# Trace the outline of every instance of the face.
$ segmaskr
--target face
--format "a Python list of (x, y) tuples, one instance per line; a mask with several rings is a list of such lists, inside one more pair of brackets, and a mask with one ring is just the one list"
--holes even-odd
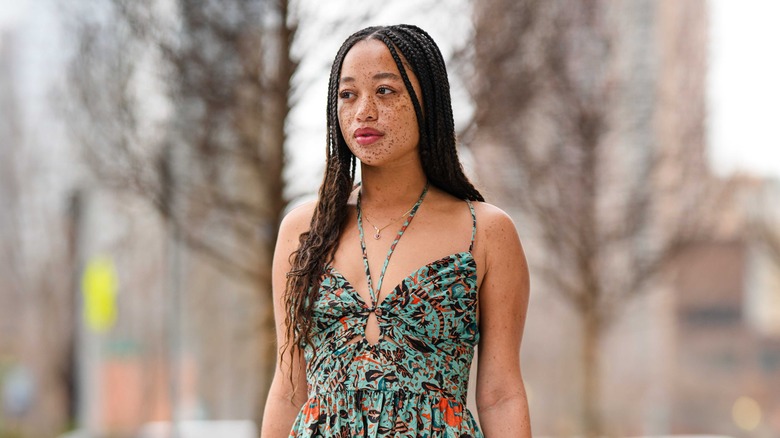
[[(378, 166), (386, 164), (403, 163), (409, 160), (418, 160), (419, 129), (411, 98), (405, 86), (395, 62), (386, 45), (380, 41), (371, 39), (357, 42), (345, 56), (342, 67), (338, 92), (338, 115), (341, 132), (353, 154), (365, 165)], [(421, 99), (420, 84), (409, 67), (405, 68), (416, 95)]]

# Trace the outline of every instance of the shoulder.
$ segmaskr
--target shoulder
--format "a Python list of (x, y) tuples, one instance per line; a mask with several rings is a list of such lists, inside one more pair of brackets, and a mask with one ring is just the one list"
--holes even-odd
[(279, 232), (278, 239), (281, 241), (287, 241), (292, 240), (297, 244), (299, 235), (310, 229), (311, 222), (317, 203), (316, 199), (301, 204), (290, 210), (283, 218), (279, 226)]
[(485, 239), (494, 239), (509, 235), (513, 236), (517, 240), (517, 230), (513, 219), (502, 209), (494, 205), (484, 202), (472, 201), (477, 219), (477, 225), (478, 231)]
[[(310, 229), (310, 223), (316, 207), (316, 201), (309, 201), (294, 208), (287, 213), (282, 220), (279, 227), (273, 263), (275, 275), (279, 278), (284, 278), (283, 274), (289, 270), (290, 260), (290, 256), (298, 247), (300, 243), (300, 235)], [(281, 285), (280, 290), (284, 289)]]
[(477, 220), (477, 235), (475, 244), (486, 263), (486, 267), (488, 271), (495, 267), (507, 264), (514, 265), (525, 265), (525, 259), (517, 228), (511, 216), (499, 207), (485, 202), (473, 202)]

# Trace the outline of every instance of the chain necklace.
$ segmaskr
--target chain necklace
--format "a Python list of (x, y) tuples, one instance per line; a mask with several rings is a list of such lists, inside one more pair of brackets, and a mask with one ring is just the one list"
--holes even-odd
[[(367, 214), (364, 216), (375, 232), (373, 236), (375, 240), (381, 240), (381, 231), (385, 229), (399, 220), (405, 217), (411, 213), (414, 208), (415, 208), (416, 204), (415, 204), (406, 212), (402, 215), (398, 217), (393, 219), (386, 225), (382, 227), (378, 227), (371, 222)], [(428, 185), (426, 182), (426, 190)]]
[(393, 219), (386, 225), (382, 227), (378, 227), (372, 223), (367, 215), (364, 216), (365, 218), (375, 231), (373, 236), (375, 240), (381, 239), (381, 231), (388, 227), (402, 218), (408, 215), (414, 207), (412, 207), (405, 213), (399, 217)]
[[(428, 184), (427, 181), (419, 198), (405, 220), (390, 246), (376, 284), (374, 287), (370, 270), (364, 236), (363, 219), (363, 213), (361, 207), (361, 197), (359, 191), (356, 204), (357, 216), (357, 223), (364, 266), (368, 290), (371, 302), (370, 307), (364, 306), (368, 312), (374, 312), (377, 317), (381, 316), (381, 309), (377, 309), (378, 304), (380, 304), (379, 298), (381, 294), (381, 290), (384, 277), (388, 265), (395, 248), (399, 241), (416, 214), (425, 197), (428, 190)], [(380, 337), (385, 336), (380, 333)]]

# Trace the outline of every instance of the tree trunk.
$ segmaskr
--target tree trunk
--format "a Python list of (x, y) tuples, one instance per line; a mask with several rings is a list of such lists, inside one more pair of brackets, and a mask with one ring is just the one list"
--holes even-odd
[(599, 355), (602, 330), (602, 324), (597, 312), (591, 310), (583, 314), (582, 323), (582, 424), (584, 436), (588, 438), (600, 437), (604, 435), (601, 413), (601, 363)]
[[(272, 101), (272, 109), (269, 122), (269, 142), (267, 150), (270, 158), (266, 176), (266, 200), (271, 209), (268, 216), (273, 223), (268, 223), (269, 235), (276, 236), (286, 204), (283, 194), (284, 181), (283, 172), (285, 161), (284, 145), (285, 141), (285, 124), (290, 108), (291, 79), (297, 65), (291, 57), (290, 52), (296, 30), (295, 24), (290, 24), (289, 9), (289, 2), (284, 0), (279, 2), (280, 26), (277, 34), (279, 61), (274, 77), (274, 82)], [(255, 421), (262, 429), (262, 420), (267, 396), (276, 366), (277, 347), (273, 309), (271, 277), (271, 261), (276, 241), (275, 237), (268, 237), (266, 251), (268, 263), (264, 264), (259, 280), (259, 291), (261, 295), (259, 328), (260, 334), (257, 340), (260, 344), (258, 351), (260, 355), (260, 377), (257, 389), (258, 408), (255, 415)]]

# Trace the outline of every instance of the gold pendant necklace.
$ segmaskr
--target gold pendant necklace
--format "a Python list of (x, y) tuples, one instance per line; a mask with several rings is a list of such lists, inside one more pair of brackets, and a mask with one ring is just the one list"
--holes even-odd
[(410, 214), (414, 206), (405, 213), (399, 217), (393, 219), (386, 225), (380, 228), (373, 224), (369, 219), (367, 214), (364, 216), (370, 225), (374, 228), (375, 232), (373, 236), (375, 240), (381, 240), (381, 231), (388, 227), (399, 220)]

